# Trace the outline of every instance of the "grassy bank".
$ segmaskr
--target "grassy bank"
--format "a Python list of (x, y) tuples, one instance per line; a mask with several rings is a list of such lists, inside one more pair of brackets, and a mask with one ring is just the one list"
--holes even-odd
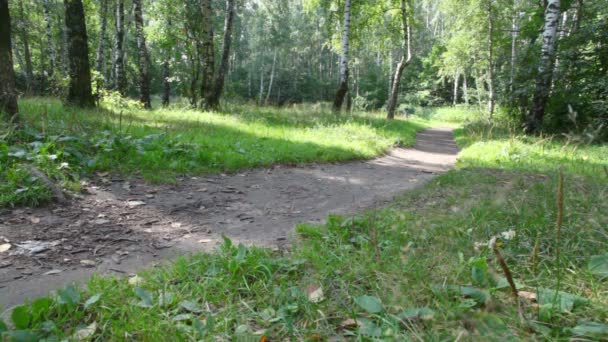
[[(457, 138), (463, 148), (458, 168), (439, 177), (429, 185), (397, 201), (389, 208), (364, 213), (352, 218), (331, 217), (324, 226), (298, 226), (299, 239), (288, 254), (225, 243), (217, 253), (179, 259), (164, 269), (147, 271), (131, 279), (94, 278), (83, 288), (67, 287), (54, 298), (40, 300), (17, 309), (12, 318), (20, 331), (9, 335), (70, 337), (83, 336), (101, 340), (233, 340), (323, 340), (334, 338), (405, 340), (529, 340), (608, 339), (608, 254), (608, 204), (605, 200), (608, 189), (606, 146), (564, 147), (555, 141), (504, 135), (504, 131), (477, 125), (457, 131)], [(497, 236), (500, 253), (522, 295), (520, 318), (505, 275), (487, 241)], [(564, 209), (561, 230), (556, 229), (558, 174), (560, 168), (564, 169), (563, 194)]]
[(100, 109), (84, 110), (65, 107), (57, 100), (34, 98), (21, 100), (20, 105), (24, 129), (17, 131), (4, 129), (0, 137), (0, 206), (36, 205), (47, 201), (52, 197), (48, 187), (30, 173), (25, 165), (32, 165), (47, 174), (50, 180), (65, 188), (77, 187), (79, 178), (96, 171), (109, 171), (128, 175), (139, 174), (149, 181), (167, 182), (182, 174), (196, 174), (214, 172), (231, 172), (241, 169), (279, 164), (298, 164), (316, 162), (331, 162), (371, 158), (383, 153), (395, 145), (408, 145), (414, 142), (416, 132), (428, 123), (422, 119), (386, 121), (382, 115), (362, 113), (336, 115), (321, 106), (305, 105), (288, 108), (262, 108), (250, 106), (237, 106), (228, 108), (223, 112), (203, 112), (185, 107), (160, 108), (152, 111), (145, 111), (119, 101), (107, 102)]

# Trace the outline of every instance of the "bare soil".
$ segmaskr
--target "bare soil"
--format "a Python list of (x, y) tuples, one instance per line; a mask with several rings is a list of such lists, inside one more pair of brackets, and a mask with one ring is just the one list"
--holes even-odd
[[(0, 311), (45, 294), (70, 282), (81, 282), (94, 273), (102, 274), (125, 275), (178, 256), (201, 251), (211, 251), (222, 242), (222, 235), (244, 244), (280, 248), (287, 248), (296, 223), (321, 222), (331, 213), (348, 214), (385, 204), (408, 190), (421, 186), (439, 173), (447, 171), (455, 162), (458, 151), (450, 129), (436, 128), (419, 133), (414, 148), (396, 148), (386, 155), (373, 160), (333, 164), (319, 164), (296, 167), (277, 166), (269, 169), (255, 169), (231, 175), (219, 175), (182, 178), (177, 185), (153, 185), (136, 178), (124, 179), (119, 176), (100, 174), (87, 182), (84, 194), (64, 205), (53, 205), (42, 208), (21, 208), (0, 212)], [(2, 253), (1, 245), (11, 247)]]

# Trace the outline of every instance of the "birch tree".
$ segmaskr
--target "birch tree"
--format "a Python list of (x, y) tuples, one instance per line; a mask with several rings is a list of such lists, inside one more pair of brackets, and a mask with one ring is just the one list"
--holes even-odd
[(349, 51), (350, 35), (351, 13), (351, 0), (345, 0), (344, 5), (344, 10), (343, 25), (341, 45), (340, 64), (340, 79), (338, 88), (334, 99), (333, 108), (334, 111), (340, 111), (345, 98), (348, 92), (349, 70)]
[(528, 132), (535, 132), (540, 129), (545, 114), (546, 104), (548, 100), (552, 81), (556, 49), (557, 31), (560, 15), (560, 0), (547, 0), (544, 15), (544, 26), (542, 36), (541, 58), (538, 67), (538, 72), (532, 106), (528, 117), (525, 123), (525, 130)]
[(203, 108), (209, 108), (213, 102), (214, 91), (213, 86), (213, 80), (215, 64), (214, 53), (213, 13), (212, 6), (212, 0), (202, 0), (201, 4), (202, 36), (202, 57), (203, 61), (202, 70), (202, 78), (201, 93), (202, 97), (201, 106)]
[(114, 68), (114, 73), (115, 83), (114, 87), (121, 95), (125, 95), (127, 83), (124, 68), (124, 53), (123, 49), (124, 39), (124, 0), (117, 0), (115, 18), (115, 35)]
[(401, 0), (401, 15), (403, 35), (403, 55), (396, 69), (392, 84), (391, 91), (387, 107), (387, 119), (394, 119), (396, 106), (403, 72), (412, 59), (411, 40), (411, 29), (406, 0)]

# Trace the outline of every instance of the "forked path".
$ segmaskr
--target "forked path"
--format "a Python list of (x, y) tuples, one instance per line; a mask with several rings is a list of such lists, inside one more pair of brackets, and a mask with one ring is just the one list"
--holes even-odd
[(82, 281), (95, 272), (103, 274), (129, 274), (140, 268), (180, 255), (215, 248), (225, 235), (238, 242), (281, 248), (289, 239), (295, 224), (305, 222), (320, 222), (331, 213), (348, 214), (380, 205), (409, 190), (418, 187), (454, 165), (458, 151), (450, 129), (434, 128), (419, 133), (415, 147), (404, 149), (398, 148), (383, 156), (372, 160), (333, 164), (316, 164), (300, 167), (278, 167), (251, 170), (236, 174), (186, 178), (177, 185), (152, 185), (136, 180), (127, 181), (103, 174), (85, 186), (88, 194), (66, 206), (55, 206), (37, 209), (19, 209), (0, 212), (0, 245), (8, 243), (12, 248), (0, 254), (0, 311), (29, 299), (43, 295), (72, 281)]

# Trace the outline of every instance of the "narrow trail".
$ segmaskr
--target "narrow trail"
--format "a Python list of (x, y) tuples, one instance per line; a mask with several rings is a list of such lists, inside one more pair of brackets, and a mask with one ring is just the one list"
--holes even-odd
[(396, 148), (386, 155), (372, 160), (333, 164), (318, 164), (301, 167), (278, 167), (251, 170), (236, 174), (185, 178), (177, 185), (152, 185), (136, 180), (127, 181), (104, 174), (86, 185), (87, 194), (67, 205), (33, 209), (18, 209), (0, 212), (0, 244), (9, 243), (13, 248), (0, 253), (0, 312), (25, 300), (41, 296), (70, 282), (86, 280), (92, 273), (122, 275), (131, 274), (137, 270), (191, 252), (212, 250), (221, 243), (223, 234), (238, 242), (281, 249), (288, 243), (295, 224), (306, 222), (321, 222), (331, 213), (350, 214), (387, 203), (395, 197), (424, 184), (438, 174), (447, 171), (455, 162), (458, 151), (449, 128), (433, 128), (419, 133), (414, 148)]

